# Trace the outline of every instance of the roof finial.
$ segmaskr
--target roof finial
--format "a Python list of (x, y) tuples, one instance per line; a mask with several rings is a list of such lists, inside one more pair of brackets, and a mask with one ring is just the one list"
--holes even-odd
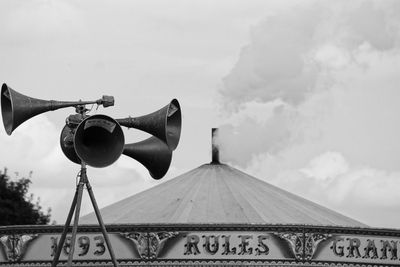
[(217, 142), (218, 134), (218, 128), (212, 128), (212, 159), (211, 164), (220, 164), (219, 155), (219, 147)]

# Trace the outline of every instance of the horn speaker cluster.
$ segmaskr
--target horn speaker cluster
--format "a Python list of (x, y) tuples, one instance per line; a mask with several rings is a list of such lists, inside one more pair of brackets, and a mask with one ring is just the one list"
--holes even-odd
[[(83, 162), (93, 167), (105, 167), (111, 165), (123, 154), (136, 160), (146, 167), (153, 178), (158, 179), (162, 178), (168, 170), (172, 159), (172, 153), (176, 148), (179, 142), (181, 129), (181, 109), (178, 101), (174, 99), (166, 106), (150, 114), (138, 117), (129, 117), (121, 119), (114, 119), (105, 115), (88, 115), (85, 105), (95, 104), (107, 107), (114, 105), (114, 97), (106, 96), (94, 101), (77, 101), (73, 102), (67, 101), (43, 100), (30, 97), (17, 92), (4, 83), (1, 88), (1, 108), (4, 127), (7, 134), (11, 135), (16, 128), (28, 119), (45, 112), (67, 107), (75, 107), (76, 114), (70, 115), (66, 120), (66, 124), (61, 132), (60, 139), (61, 148), (66, 157), (73, 162), (79, 164)], [(147, 132), (153, 136), (141, 142), (126, 144), (122, 127), (133, 128)]]

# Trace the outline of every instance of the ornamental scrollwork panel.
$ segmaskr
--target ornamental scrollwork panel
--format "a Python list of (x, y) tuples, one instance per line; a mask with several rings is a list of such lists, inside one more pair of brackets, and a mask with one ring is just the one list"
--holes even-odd
[(23, 235), (20, 234), (16, 235), (4, 235), (0, 237), (0, 241), (4, 249), (7, 261), (11, 262), (15, 262), (20, 261), (23, 256), (25, 253), (29, 243), (30, 242), (37, 237), (38, 237), (38, 234), (25, 234)]
[(309, 260), (313, 259), (314, 254), (316, 251), (320, 242), (321, 242), (327, 239), (332, 236), (330, 234), (310, 233), (274, 233), (274, 234), (287, 242), (293, 254), (298, 261)]
[(302, 260), (303, 254), (303, 234), (301, 233), (274, 233), (274, 234), (287, 242), (293, 254), (297, 260)]
[(305, 260), (311, 260), (313, 257), (320, 243), (321, 242), (328, 239), (328, 238), (332, 236), (330, 234), (310, 233), (306, 233), (305, 236)]
[(167, 240), (178, 235), (178, 232), (151, 232), (147, 233), (141, 232), (133, 232), (129, 233), (119, 233), (124, 237), (130, 240), (134, 243), (138, 253), (141, 258), (146, 260), (150, 259), (154, 259), (158, 257), (162, 250)]

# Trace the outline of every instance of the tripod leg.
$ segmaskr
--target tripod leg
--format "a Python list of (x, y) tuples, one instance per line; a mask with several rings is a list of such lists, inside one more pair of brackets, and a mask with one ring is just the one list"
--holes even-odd
[(89, 181), (87, 181), (86, 185), (92, 204), (95, 211), (96, 216), (101, 228), (101, 230), (106, 242), (114, 267), (118, 267), (118, 264), (116, 260), (115, 255), (113, 250), (103, 221), (99, 210), (93, 193), (91, 186), (89, 183)]
[(73, 214), (75, 210), (77, 200), (78, 192), (78, 186), (77, 188), (72, 202), (69, 213), (67, 217), (61, 237), (57, 247), (56, 253), (53, 259), (52, 266), (52, 267), (56, 267), (58, 263), (62, 248), (64, 244), (68, 230), (70, 224), (72, 219)]
[(76, 237), (79, 219), (81, 203), (82, 199), (83, 189), (84, 185), (84, 181), (81, 176), (77, 189), (77, 198), (75, 214), (73, 227), (70, 247), (70, 251), (68, 257), (68, 262), (67, 266), (72, 266), (72, 261), (74, 252), (75, 244)]

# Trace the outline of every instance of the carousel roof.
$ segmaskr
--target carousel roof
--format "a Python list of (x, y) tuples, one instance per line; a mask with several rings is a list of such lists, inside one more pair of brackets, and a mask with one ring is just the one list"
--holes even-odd
[[(186, 173), (147, 190), (127, 198), (101, 209), (101, 214), (105, 223), (110, 224), (146, 224), (150, 223), (163, 224), (298, 224), (364, 227), (367, 226), (357, 221), (260, 180), (226, 164), (217, 164), (212, 163), (202, 165)], [(96, 224), (97, 220), (94, 213), (81, 217), (80, 222), (86, 224)]]

